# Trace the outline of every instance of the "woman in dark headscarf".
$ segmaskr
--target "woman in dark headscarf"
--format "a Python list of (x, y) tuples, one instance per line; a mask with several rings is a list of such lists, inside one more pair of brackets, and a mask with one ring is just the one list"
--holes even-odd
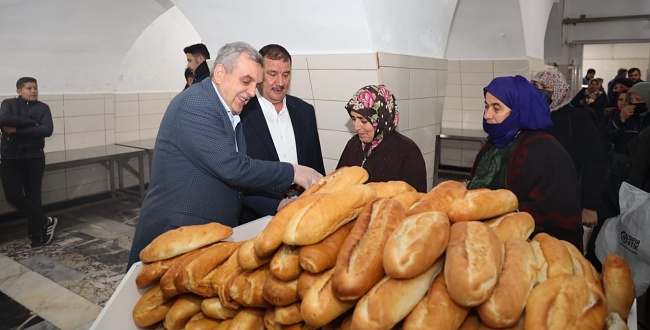
[(601, 88), (602, 87), (600, 83), (597, 79), (592, 79), (589, 83), (588, 87), (581, 89), (576, 95), (571, 102), (572, 106), (582, 108), (588, 110), (595, 124), (599, 127), (602, 125), (605, 109), (608, 105), (609, 101), (605, 93)]
[(569, 103), (571, 99), (570, 88), (563, 74), (553, 67), (536, 73), (531, 81), (538, 89), (552, 93), (550, 107), (553, 128), (549, 131), (563, 146), (570, 155), (579, 178), (582, 209), (582, 224), (588, 227), (595, 227), (598, 222), (598, 216), (597, 211), (602, 205), (604, 190), (604, 183), (602, 179), (606, 174), (605, 153), (601, 142), (599, 133), (588, 112), (584, 109), (571, 107)]
[(353, 136), (348, 142), (340, 158), (337, 168), (344, 166), (360, 166), (367, 170), (369, 177), (368, 182), (405, 181), (420, 192), (426, 192), (427, 188), (425, 163), (421, 151), (413, 141), (395, 130), (399, 120), (399, 110), (393, 94), (383, 85), (370, 85), (362, 88), (355, 93), (345, 107), (351, 119), (357, 135)]
[(496, 78), (484, 88), (485, 104), (483, 127), (488, 136), (488, 141), (479, 152), (474, 163), (468, 189), (486, 188), (511, 190), (517, 197), (519, 202), (519, 210), (530, 213), (536, 221), (536, 233), (545, 232), (557, 238), (569, 241), (581, 250), (583, 230), (581, 220), (581, 210), (576, 172), (570, 157), (562, 145), (546, 131), (552, 128), (551, 114), (545, 96), (522, 76)]

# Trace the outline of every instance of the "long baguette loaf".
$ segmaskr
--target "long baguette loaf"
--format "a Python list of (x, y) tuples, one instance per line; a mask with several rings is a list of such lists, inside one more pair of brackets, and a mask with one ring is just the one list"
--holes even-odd
[(300, 196), (300, 198), (306, 197), (316, 193), (324, 193), (335, 192), (358, 184), (362, 184), (366, 182), (369, 176), (368, 172), (360, 166), (351, 166), (349, 167), (342, 167), (326, 175), (309, 188), (304, 191)]
[(409, 210), (414, 204), (422, 199), (422, 198), (427, 195), (425, 193), (417, 192), (404, 192), (391, 197), (391, 198), (401, 203), (405, 210)]
[(448, 294), (443, 271), (435, 277), (435, 278), (427, 294), (416, 306), (410, 314), (406, 317), (403, 327), (404, 330), (457, 330), (469, 314), (470, 308), (456, 304)]
[(411, 206), (411, 208), (407, 210), (407, 216), (413, 215), (418, 213), (436, 211), (447, 212), (452, 202), (463, 197), (467, 190), (465, 184), (456, 181), (450, 180), (448, 181), (444, 181), (438, 184), (419, 201)]
[(237, 260), (240, 266), (244, 269), (249, 270), (253, 270), (258, 268), (261, 266), (269, 263), (273, 255), (263, 257), (259, 257), (256, 253), (254, 247), (255, 239), (251, 239), (244, 242), (238, 250), (237, 256)]
[(211, 318), (200, 312), (190, 318), (190, 319), (186, 324), (184, 330), (204, 330), (213, 329), (217, 327), (222, 321)]
[(260, 259), (271, 255), (281, 246), (283, 235), (286, 229), (287, 225), (296, 214), (305, 212), (307, 208), (322, 198), (326, 194), (316, 194), (302, 197), (301, 197), (290, 203), (281, 209), (276, 214), (262, 231), (258, 235), (255, 239), (254, 246), (255, 252)]
[(299, 323), (303, 321), (300, 311), (300, 307), (301, 303), (300, 302), (296, 302), (286, 306), (279, 306), (275, 307), (274, 311), (275, 315), (274, 318), (279, 324), (286, 325), (291, 325)]
[(211, 271), (226, 260), (235, 251), (241, 246), (242, 242), (219, 242), (203, 249), (202, 253), (198, 254), (195, 258), (191, 258), (177, 274), (174, 280), (175, 286), (178, 288), (183, 287), (185, 292), (193, 292), (199, 286), (199, 282)]
[(605, 297), (601, 290), (592, 283), (581, 277), (573, 275), (564, 275), (551, 278), (535, 287), (531, 293), (526, 305), (525, 329), (587, 329), (602, 330), (604, 325), (606, 314), (606, 304)]
[(570, 275), (574, 274), (573, 263), (570, 253), (562, 242), (556, 238), (544, 233), (539, 233), (533, 237), (533, 238), (530, 242), (535, 253), (538, 272), (538, 283), (541, 283), (551, 278), (564, 275)]
[(321, 327), (332, 321), (355, 306), (356, 301), (344, 301), (337, 298), (332, 291), (332, 276), (335, 269), (330, 269), (317, 278), (309, 289), (305, 293), (301, 305), (301, 314), (306, 323), (314, 327)]
[(299, 260), (299, 256), (300, 248), (297, 246), (283, 244), (273, 257), (269, 265), (270, 273), (282, 281), (296, 280), (302, 271)]
[(221, 304), (221, 300), (218, 298), (206, 298), (201, 303), (201, 309), (204, 314), (214, 319), (224, 320), (232, 318), (239, 312), (235, 309), (226, 308)]
[(212, 270), (201, 279), (197, 281), (192, 282), (192, 284), (189, 288), (190, 292), (194, 293), (202, 297), (207, 297), (205, 298), (213, 297), (217, 295), (212, 286), (212, 279), (215, 274), (217, 269), (216, 268)]
[(297, 290), (298, 283), (298, 279), (295, 279), (288, 282), (284, 282), (277, 279), (275, 276), (272, 275), (267, 277), (263, 290), (263, 296), (266, 301), (275, 306), (286, 306), (300, 300)]
[(233, 280), (230, 290), (230, 294), (232, 298), (245, 307), (252, 307), (267, 308), (272, 306), (264, 298), (263, 290), (267, 279), (270, 275), (270, 272), (267, 266), (264, 266), (254, 271), (250, 270), (246, 271)]
[(504, 248), (504, 258), (503, 267), (495, 288), (492, 294), (488, 300), (476, 308), (482, 322), (491, 327), (496, 328), (505, 328), (515, 326), (520, 319), (524, 310), (529, 295), (537, 281), (537, 271), (535, 263), (535, 255), (531, 246), (526, 240), (518, 238), (513, 238), (505, 243)]
[(317, 279), (323, 276), (327, 272), (316, 273), (302, 272), (298, 279), (297, 286), (297, 293), (300, 298), (303, 299), (305, 294), (309, 288), (311, 288)]
[(244, 269), (239, 266), (237, 259), (237, 254), (235, 251), (225, 262), (218, 266), (212, 279), (212, 285), (214, 292), (216, 292), (224, 307), (232, 309), (238, 309), (241, 305), (231, 298), (230, 292), (230, 288), (235, 278), (245, 271)]
[(159, 284), (156, 284), (146, 291), (138, 301), (134, 307), (132, 312), (132, 316), (135, 324), (141, 327), (148, 327), (164, 320), (169, 310), (175, 302), (175, 299), (166, 299), (163, 294)]
[(573, 265), (573, 269), (574, 275), (581, 276), (593, 283), (598, 287), (602, 287), (602, 283), (600, 277), (600, 275), (593, 265), (584, 256), (577, 248), (576, 246), (571, 243), (567, 241), (561, 240), (560, 242), (566, 247), (571, 257)]
[(390, 329), (407, 316), (422, 299), (431, 285), (433, 278), (440, 272), (443, 265), (442, 259), (441, 259), (423, 273), (413, 278), (401, 280), (386, 277), (378, 283), (364, 296), (359, 301), (354, 311), (352, 319), (352, 329)]
[(301, 247), (299, 254), (299, 261), (302, 268), (307, 271), (313, 273), (318, 273), (334, 267), (340, 248), (353, 227), (356, 221), (351, 221), (337, 230), (333, 233), (318, 243)]
[(405, 216), (405, 211), (399, 202), (389, 199), (377, 199), (366, 206), (357, 219), (355, 225), (344, 242), (339, 252), (332, 281), (334, 293), (339, 299), (348, 300), (354, 300), (358, 299), (371, 289), (375, 284), (384, 277), (383, 257), (385, 244), (391, 234), (401, 223)]
[(366, 185), (357, 185), (333, 193), (321, 194), (316, 194), (311, 196), (323, 196), (318, 200), (297, 212), (288, 223), (282, 238), (282, 242), (291, 245), (308, 245), (318, 243), (344, 225), (357, 217), (365, 205), (376, 198), (376, 191)]
[(444, 252), (447, 246), (449, 238), (450, 225), (446, 214), (435, 211), (421, 213), (405, 218), (398, 228), (391, 233), (386, 242), (383, 255), (383, 265), (387, 276), (398, 279), (405, 279), (414, 277), (429, 269)]
[(607, 301), (607, 314), (613, 313), (617, 313), (626, 321), (635, 298), (635, 285), (632, 276), (631, 270), (627, 262), (622, 258), (615, 254), (608, 254), (605, 259), (602, 267), (603, 275), (603, 285), (604, 291)]
[(178, 295), (184, 292), (190, 292), (187, 290), (183, 287), (176, 287), (175, 283), (175, 279), (185, 266), (188, 263), (194, 258), (204, 252), (205, 247), (198, 250), (194, 250), (184, 254), (179, 257), (179, 258), (168, 270), (160, 279), (160, 286), (164, 296), (168, 298)]
[(245, 308), (240, 310), (226, 329), (230, 330), (264, 330), (264, 310), (260, 309), (249, 308)]
[(181, 256), (177, 256), (172, 258), (158, 261), (145, 265), (138, 274), (136, 278), (136, 284), (139, 289), (143, 289), (151, 285), (160, 279), (165, 273)]
[(231, 236), (233, 232), (232, 228), (215, 222), (206, 224), (180, 227), (169, 231), (162, 234), (156, 238), (140, 252), (140, 260), (145, 263), (149, 263), (161, 260), (168, 259), (219, 241), (227, 238)]
[(486, 301), (491, 295), (496, 284), (502, 263), (502, 246), (493, 230), (481, 222), (474, 221), (456, 223), (451, 226), (449, 242), (446, 252), (444, 271), (449, 295), (457, 304), (470, 307), (477, 306)]
[(366, 185), (371, 187), (375, 190), (377, 194), (377, 198), (391, 198), (399, 194), (407, 192), (416, 192), (415, 188), (403, 181), (390, 181), (386, 182), (374, 182), (366, 183)]
[(186, 324), (192, 316), (201, 311), (201, 301), (202, 299), (192, 294), (183, 294), (177, 298), (175, 302), (166, 315), (164, 322), (165, 329), (172, 330), (183, 330)]
[(500, 242), (503, 243), (513, 238), (528, 239), (534, 230), (535, 228), (535, 222), (532, 216), (526, 212), (513, 212), (484, 222), (489, 225), (488, 226), (494, 230), (498, 237)]
[(482, 220), (497, 217), (515, 211), (518, 206), (518, 201), (514, 193), (506, 189), (498, 189), (494, 190), (483, 188), (482, 189), (468, 190), (463, 198), (455, 200), (449, 207), (447, 212), (450, 222), (454, 223), (458, 222), (467, 221)]

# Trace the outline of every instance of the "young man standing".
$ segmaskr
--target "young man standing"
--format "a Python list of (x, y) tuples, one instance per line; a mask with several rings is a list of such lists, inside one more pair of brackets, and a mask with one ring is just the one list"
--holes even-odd
[(53, 129), (53, 123), (51, 113), (47, 104), (38, 101), (38, 88), (36, 79), (29, 77), (22, 77), (16, 83), (18, 97), (3, 100), (0, 107), (0, 128), (2, 129), (0, 163), (2, 183), (7, 201), (15, 207), (21, 213), (28, 218), (28, 232), (31, 248), (40, 248), (51, 242), (58, 220), (53, 217), (47, 217), (42, 213), (41, 198), (41, 188), (45, 165), (44, 146), (45, 142), (44, 138), (51, 136)]
[[(208, 66), (206, 60), (210, 59), (210, 54), (207, 48), (204, 44), (200, 43), (183, 48), (187, 58), (187, 68), (193, 72), (194, 78), (193, 83), (197, 83), (202, 81), (210, 76), (210, 71)], [(187, 88), (191, 84), (188, 84)]]

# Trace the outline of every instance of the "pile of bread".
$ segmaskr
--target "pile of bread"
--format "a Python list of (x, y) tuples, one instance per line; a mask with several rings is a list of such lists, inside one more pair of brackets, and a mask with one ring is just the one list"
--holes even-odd
[(464, 184), (454, 181), (444, 181), (426, 194), (418, 193), (405, 182), (364, 183), (369, 175), (361, 167), (346, 167), (331, 173), (277, 213), (257, 237), (243, 242), (221, 241), (232, 234), (232, 229), (218, 224), (184, 227), (163, 234), (142, 251), (140, 258), (145, 264), (136, 281), (139, 288), (149, 288), (133, 309), (133, 319), (138, 326), (171, 329), (491, 329), (626, 329), (625, 322), (634, 300), (634, 286), (628, 264), (618, 256), (609, 255), (604, 263), (602, 277), (574, 246), (543, 233), (527, 241), (535, 226), (533, 218), (526, 212), (515, 212), (518, 206), (517, 198), (508, 190), (467, 190)]

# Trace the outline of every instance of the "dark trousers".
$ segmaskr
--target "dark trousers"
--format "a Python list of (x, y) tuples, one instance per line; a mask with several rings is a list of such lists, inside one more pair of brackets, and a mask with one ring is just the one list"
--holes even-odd
[(30, 237), (39, 235), (40, 231), (47, 222), (46, 218), (42, 211), (41, 200), (41, 188), (45, 165), (45, 158), (36, 158), (33, 159), (2, 160), (0, 164), (2, 183), (5, 195), (8, 202), (12, 205), (24, 216), (28, 218), (28, 232)]

